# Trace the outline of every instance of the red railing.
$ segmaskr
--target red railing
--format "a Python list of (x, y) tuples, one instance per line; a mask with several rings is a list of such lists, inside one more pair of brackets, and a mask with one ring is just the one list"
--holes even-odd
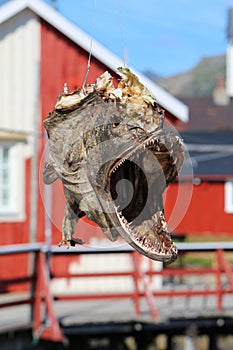
[[(49, 247), (39, 244), (4, 246), (0, 247), (0, 255), (11, 255), (28, 253), (34, 266), (30, 274), (26, 276), (18, 278), (6, 279), (0, 281), (0, 286), (29, 283), (31, 288), (28, 297), (11, 301), (1, 301), (0, 308), (11, 307), (18, 305), (27, 304), (31, 305), (31, 320), (34, 336), (41, 339), (48, 339), (54, 341), (60, 341), (64, 338), (56, 318), (53, 305), (56, 298), (56, 301), (102, 299), (119, 299), (128, 298), (133, 299), (135, 314), (140, 315), (140, 299), (145, 297), (151, 316), (158, 321), (160, 316), (155, 303), (156, 298), (204, 296), (209, 296), (211, 295), (216, 297), (216, 312), (222, 312), (222, 299), (225, 294), (233, 293), (233, 269), (226, 257), (227, 252), (233, 252), (233, 243), (179, 243), (178, 246), (181, 257), (194, 253), (211, 252), (213, 263), (211, 267), (188, 267), (184, 264), (164, 266), (159, 270), (154, 270), (152, 262), (147, 269), (143, 268), (143, 259), (146, 259), (130, 248), (118, 249), (98, 249), (82, 248), (66, 249), (55, 247)], [(132, 262), (132, 269), (128, 271), (93, 271), (74, 273), (68, 271), (60, 272), (51, 268), (54, 258), (59, 255), (65, 256), (68, 260), (72, 255), (82, 255), (85, 254), (115, 254), (117, 259), (117, 254), (128, 254)], [(54, 298), (50, 289), (50, 282), (60, 278), (64, 278), (68, 281), (72, 278), (85, 278), (89, 279), (94, 278), (104, 278), (106, 277), (127, 277), (132, 279), (134, 287), (132, 291), (123, 293), (119, 291), (83, 294), (79, 293), (68, 295), (61, 292)], [(210, 289), (196, 288), (195, 290), (187, 288), (186, 290), (173, 289), (167, 290), (165, 286), (161, 288), (154, 289), (151, 282), (154, 276), (159, 276), (164, 280), (178, 277), (179, 279), (188, 278), (196, 275), (201, 276), (212, 275), (215, 280), (214, 287)], [(225, 279), (223, 284), (223, 275)]]

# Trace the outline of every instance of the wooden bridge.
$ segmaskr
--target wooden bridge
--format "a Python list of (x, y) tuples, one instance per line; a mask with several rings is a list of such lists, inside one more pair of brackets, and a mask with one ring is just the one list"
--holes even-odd
[[(68, 249), (40, 244), (30, 244), (7, 246), (1, 246), (0, 255), (11, 256), (12, 260), (17, 255), (28, 255), (31, 269), (25, 276), (17, 275), (17, 265), (15, 278), (0, 280), (0, 288), (6, 292), (0, 294), (0, 341), (2, 345), (10, 334), (17, 338), (19, 334), (28, 334), (28, 349), (49, 349), (59, 345), (61, 349), (65, 347), (64, 340), (68, 341), (67, 349), (139, 349), (147, 350), (160, 334), (166, 334), (166, 349), (173, 349), (173, 337), (182, 334), (192, 339), (196, 334), (209, 336), (209, 349), (216, 349), (216, 337), (220, 334), (231, 334), (233, 325), (233, 269), (228, 258), (232, 257), (233, 243), (213, 242), (211, 243), (178, 243), (179, 255), (179, 263), (157, 267), (148, 258), (146, 266), (142, 256), (128, 247), (113, 249), (108, 248), (96, 249), (81, 247)], [(102, 270), (77, 271), (73, 272), (66, 269), (59, 271), (55, 268), (57, 258), (62, 256), (65, 261), (72, 256), (76, 258), (85, 255), (95, 255), (97, 263), (99, 257), (104, 257), (106, 266), (110, 266), (108, 259), (114, 258), (117, 266), (120, 256), (125, 255), (131, 261), (130, 268), (126, 267), (111, 271), (107, 267)], [(184, 260), (192, 254), (208, 255), (212, 262), (208, 267), (199, 266), (188, 267)], [(108, 279), (122, 279), (124, 288), (109, 290)], [(94, 290), (83, 292), (81, 286), (91, 280), (96, 282)], [(25, 349), (18, 339), (16, 350)], [(17, 292), (10, 288), (17, 285)], [(129, 336), (134, 345), (129, 345)], [(57, 288), (61, 283), (65, 288)]]

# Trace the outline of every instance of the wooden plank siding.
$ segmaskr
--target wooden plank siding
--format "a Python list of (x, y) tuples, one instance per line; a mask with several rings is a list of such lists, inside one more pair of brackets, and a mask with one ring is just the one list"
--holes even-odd
[[(46, 22), (41, 19), (41, 92), (40, 90), (42, 119), (45, 119), (49, 112), (53, 109), (56, 102), (56, 98), (62, 90), (65, 81), (67, 83), (70, 91), (81, 88), (87, 71), (88, 53), (74, 43)], [(53, 238), (52, 242), (56, 244), (61, 240), (61, 223), (63, 214), (64, 202), (64, 198), (61, 184), (58, 182), (52, 186), (52, 224)], [(98, 60), (92, 57), (91, 64), (91, 69), (86, 83), (93, 83), (99, 75), (108, 70), (117, 82), (117, 77), (116, 73), (110, 70)], [(40, 188), (41, 197), (38, 206), (40, 222), (38, 222), (38, 233), (37, 237), (38, 241), (44, 241), (44, 228), (41, 223), (43, 222), (44, 210), (43, 188)], [(90, 228), (90, 222), (85, 226), (86, 218), (82, 224), (83, 228), (82, 231), (90, 231), (93, 235), (93, 227), (98, 227), (93, 223)], [(39, 161), (40, 159), (40, 168), (43, 162), (43, 145), (40, 149)], [(41, 122), (41, 133), (45, 135), (45, 131)], [(45, 187), (41, 181), (40, 186)], [(39, 173), (43, 172), (41, 168)]]
[[(192, 185), (192, 194), (190, 203), (187, 208), (186, 208), (185, 197), (183, 202), (180, 201), (179, 206), (180, 210), (178, 214), (178, 221), (174, 231), (178, 234), (199, 235), (204, 235), (206, 234), (215, 236), (228, 235), (233, 235), (233, 214), (226, 213), (224, 210), (224, 181), (213, 182), (209, 182), (205, 180), (198, 185)], [(190, 184), (184, 183), (170, 185), (167, 191), (166, 200), (165, 212), (169, 221), (175, 206), (179, 186), (183, 187), (187, 186), (187, 192), (190, 191)], [(185, 208), (187, 211), (183, 212)]]
[[(89, 54), (45, 21), (41, 20), (41, 95), (42, 115), (44, 119), (47, 116), (48, 112), (52, 110), (56, 101), (56, 98), (63, 89), (64, 82), (66, 82), (71, 91), (82, 87), (87, 69), (88, 56)], [(88, 76), (87, 83), (94, 83), (97, 77), (107, 70), (109, 71), (111, 75), (117, 79), (116, 73), (110, 70), (103, 64), (92, 56), (91, 61), (91, 68)]]

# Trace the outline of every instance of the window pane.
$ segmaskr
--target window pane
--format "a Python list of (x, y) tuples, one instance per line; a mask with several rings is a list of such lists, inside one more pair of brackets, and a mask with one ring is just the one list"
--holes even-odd
[(19, 144), (15, 144), (7, 143), (0, 142), (0, 222), (4, 222), (5, 218), (11, 217), (13, 221), (17, 221), (24, 218), (24, 206), (25, 202), (24, 197), (24, 188), (23, 184), (24, 174), (23, 162), (24, 156), (24, 147)]
[(3, 169), (2, 172), (2, 183), (3, 187), (6, 187), (4, 186), (9, 185), (9, 169), (7, 168), (8, 169)]
[(8, 147), (0, 146), (0, 197), (0, 210), (4, 212), (4, 210), (8, 211), (10, 206), (10, 175), (9, 154), (9, 149)]
[(9, 205), (9, 191), (7, 190), (3, 190), (2, 197), (2, 205), (5, 206)]
[(227, 181), (225, 184), (225, 212), (228, 213), (233, 213), (233, 181)]
[(231, 181), (231, 198), (232, 208), (233, 206), (233, 181)]
[(2, 163), (3, 165), (8, 164), (9, 160), (9, 149), (5, 147), (3, 148), (2, 157)]

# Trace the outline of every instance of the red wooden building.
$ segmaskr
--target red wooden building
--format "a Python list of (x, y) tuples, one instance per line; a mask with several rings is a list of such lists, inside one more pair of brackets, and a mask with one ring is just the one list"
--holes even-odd
[[(64, 202), (61, 184), (55, 183), (51, 190), (44, 185), (41, 177), (46, 150), (45, 145), (45, 132), (42, 124), (43, 120), (53, 108), (65, 82), (67, 81), (70, 91), (82, 86), (87, 69), (87, 64), (91, 40), (89, 36), (71, 23), (51, 7), (40, 0), (14, 0), (8, 2), (0, 7), (0, 62), (1, 90), (0, 98), (2, 111), (0, 121), (0, 245), (6, 244), (51, 241), (55, 244), (60, 241)], [(188, 121), (188, 110), (185, 104), (175, 98), (138, 72), (134, 71), (142, 82), (150, 89), (167, 113), (167, 119), (174, 124)], [(117, 57), (93, 39), (91, 68), (87, 82), (93, 83), (97, 77), (107, 70), (117, 79), (116, 68), (123, 65), (122, 60)], [(100, 241), (104, 236), (99, 228), (84, 219), (80, 222), (78, 229), (82, 238), (87, 241), (94, 235), (98, 235)], [(8, 274), (17, 267), (18, 261), (2, 260), (8, 266), (7, 270), (1, 269), (0, 275)], [(22, 260), (18, 262), (22, 265)]]
[(168, 190), (169, 194), (166, 208), (168, 213), (174, 211), (175, 200), (177, 191), (186, 188), (186, 195), (183, 200), (184, 207), (188, 206), (188, 210), (184, 213), (180, 212), (180, 221), (177, 214), (174, 230), (177, 234), (184, 233), (188, 235), (194, 235), (198, 238), (205, 239), (219, 240), (229, 239), (233, 233), (233, 122), (232, 118), (233, 114), (233, 105), (229, 98), (222, 106), (211, 97), (203, 97), (201, 98), (184, 98), (183, 101), (189, 106), (190, 116), (189, 122), (185, 125), (180, 125), (180, 132), (189, 151), (189, 163), (187, 158), (183, 168), (183, 181), (181, 176), (178, 183), (170, 186)]
[[(167, 212), (174, 212), (173, 208), (175, 195), (178, 189), (186, 188), (186, 198), (184, 195), (184, 207), (187, 207), (187, 202), (190, 202), (184, 216), (180, 210), (180, 219), (175, 221), (174, 230), (178, 233), (200, 236), (209, 235), (212, 240), (221, 240), (232, 238), (233, 230), (233, 118), (233, 12), (230, 8), (228, 19), (228, 39), (229, 43), (226, 52), (226, 71), (225, 77), (220, 76), (217, 81), (211, 96), (205, 97), (181, 98), (184, 103), (189, 107), (190, 115), (189, 122), (178, 126), (189, 152), (190, 158), (190, 162), (186, 161), (184, 165), (183, 172), (188, 178), (193, 177), (193, 188), (189, 182), (182, 181), (178, 184), (172, 185), (169, 189), (170, 195), (167, 204)], [(192, 166), (187, 166), (189, 162)]]
[[(181, 176), (178, 183), (172, 184), (168, 190), (168, 199), (166, 207), (168, 216), (169, 212), (174, 213), (175, 200), (178, 192), (184, 191), (183, 206), (183, 211), (177, 212), (179, 214), (169, 220), (172, 225), (174, 219), (174, 231), (178, 234), (194, 235), (199, 240), (211, 239), (214, 240), (220, 240), (229, 239), (233, 232), (233, 146), (232, 142), (233, 138), (233, 131), (228, 130), (222, 131), (214, 131), (184, 132), (181, 134), (189, 150), (190, 162), (191, 166), (183, 177)], [(188, 205), (188, 211), (184, 212)], [(189, 172), (190, 168), (194, 171)], [(186, 164), (184, 164), (184, 173)]]

